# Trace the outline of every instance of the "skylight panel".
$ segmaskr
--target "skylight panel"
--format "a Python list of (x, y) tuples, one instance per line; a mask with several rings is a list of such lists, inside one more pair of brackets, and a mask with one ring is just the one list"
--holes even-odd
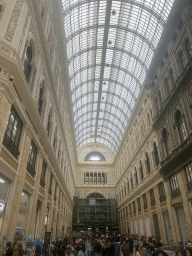
[[(107, 30), (105, 27), (106, 16), (107, 0), (93, 1), (63, 0), (64, 20), (67, 48), (67, 53), (69, 61), (69, 70), (71, 86), (74, 117), (77, 122), (76, 127), (82, 126), (84, 130), (82, 139), (82, 130), (77, 136), (77, 142), (78, 148), (90, 141), (90, 137), (96, 138), (97, 142), (103, 143), (111, 148), (114, 153), (117, 149), (121, 138), (129, 118), (131, 114), (131, 110), (134, 106), (145, 78), (164, 28), (165, 22), (168, 18), (170, 12), (173, 5), (174, 0), (140, 0), (128, 1), (112, 0), (111, 13), (107, 38), (107, 45), (106, 56), (103, 56), (104, 37)], [(97, 129), (96, 124), (96, 118), (99, 118), (98, 122), (102, 129)], [(102, 57), (105, 57), (105, 63), (102, 63)], [(101, 99), (98, 96), (101, 88)], [(98, 6), (100, 12), (97, 14)], [(102, 101), (99, 105), (98, 100)], [(101, 82), (101, 74), (103, 75)], [(97, 114), (99, 110), (99, 117)]]

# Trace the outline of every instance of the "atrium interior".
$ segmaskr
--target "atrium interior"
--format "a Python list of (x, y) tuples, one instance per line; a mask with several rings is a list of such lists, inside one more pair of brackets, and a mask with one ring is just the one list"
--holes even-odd
[(51, 233), (53, 240), (74, 234), (87, 233), (106, 233), (133, 234), (148, 237), (155, 236), (156, 240), (178, 248), (180, 242), (192, 241), (192, 56), (192, 0), (4, 0), (0, 0), (0, 252), (3, 252), (3, 236), (12, 243), (15, 239), (28, 241), (30, 237), (44, 239), (46, 233)]

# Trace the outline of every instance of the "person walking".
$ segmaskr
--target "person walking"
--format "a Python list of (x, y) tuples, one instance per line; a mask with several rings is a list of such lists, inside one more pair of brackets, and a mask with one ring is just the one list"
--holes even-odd
[(120, 250), (123, 255), (124, 256), (129, 256), (130, 254), (130, 248), (126, 241), (124, 239), (122, 246), (121, 244)]

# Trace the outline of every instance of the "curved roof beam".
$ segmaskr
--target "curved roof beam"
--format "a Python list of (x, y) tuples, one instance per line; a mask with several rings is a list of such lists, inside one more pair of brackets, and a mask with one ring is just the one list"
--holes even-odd
[[(138, 83), (140, 87), (142, 86), (141, 83), (137, 77), (126, 69), (119, 66), (117, 66), (113, 64), (108, 64), (108, 67), (115, 68), (131, 76), (137, 83), (137, 85)], [(90, 65), (83, 67), (75, 72), (70, 78), (70, 81), (72, 81), (75, 76), (79, 73), (87, 69), (92, 68), (99, 66), (101, 66), (101, 64), (94, 64)]]
[[(124, 103), (128, 107), (131, 112), (132, 110), (132, 109), (128, 103), (127, 104), (126, 100), (121, 97), (121, 96), (109, 91), (102, 91), (102, 93), (111, 94), (109, 95), (115, 96)], [(92, 94), (96, 93), (95, 91), (92, 91), (88, 92), (82, 95), (77, 98), (76, 99), (73, 103), (73, 106), (80, 100), (90, 94)], [(112, 105), (116, 106), (115, 104)], [(107, 101), (106, 102), (107, 104)]]
[[(110, 128), (104, 125), (102, 125), (101, 128), (101, 136), (103, 132), (104, 133), (103, 131), (102, 133), (102, 128), (105, 128), (117, 136), (118, 139), (120, 139), (119, 135), (116, 134), (113, 129)], [(91, 127), (95, 127), (95, 125), (90, 125), (85, 128), (87, 129)], [(77, 134), (77, 136), (81, 133), (82, 129), (83, 131), (84, 129), (83, 127)], [(78, 137), (77, 140), (78, 141), (82, 138), (80, 137)], [(120, 132), (121, 132), (119, 128), (117, 128)], [(113, 138), (114, 141), (114, 137), (110, 137)], [(111, 136), (108, 134), (107, 134), (107, 135)]]
[[(121, 86), (129, 92), (135, 101), (136, 101), (136, 98), (134, 94), (130, 89), (130, 88), (126, 86), (122, 83), (118, 81), (111, 79), (104, 79), (103, 81), (112, 83), (117, 84)], [(91, 80), (87, 80), (81, 83), (74, 88), (71, 92), (73, 94), (77, 89), (85, 84), (86, 84), (96, 81), (100, 81), (100, 79), (89, 79)]]
[[(78, 111), (84, 107), (91, 104), (97, 103), (97, 101), (91, 101), (93, 102), (89, 102), (85, 104), (81, 105), (81, 107), (77, 109), (74, 113), (74, 117)], [(127, 117), (127, 115), (121, 110), (123, 109), (121, 109), (117, 106), (116, 106), (109, 102), (104, 103), (107, 105), (107, 104), (111, 106), (115, 106), (124, 116), (126, 119)]]
[[(79, 129), (84, 123), (94, 120), (96, 120), (96, 118), (91, 118), (89, 119), (88, 119), (79, 124), (77, 128), (74, 129)], [(113, 125), (119, 130), (122, 135), (123, 133), (119, 127), (111, 121), (109, 120), (106, 121), (110, 123)], [(100, 120), (105, 121), (103, 118), (99, 120), (100, 122)], [(100, 126), (103, 127), (103, 125)]]
[[(123, 122), (122, 121), (119, 117), (112, 113), (108, 111), (104, 110), (104, 113), (106, 113), (110, 115), (111, 115), (118, 120), (118, 123), (119, 121), (122, 125), (124, 129), (125, 127), (125, 123)], [(75, 123), (84, 116), (90, 114), (88, 113), (93, 113), (98, 111), (96, 110), (92, 111), (88, 111), (85, 113), (81, 115), (74, 121)]]
[[(159, 15), (154, 11), (150, 8), (146, 6), (141, 3), (131, 0), (125, 0), (122, 2), (128, 3), (128, 4), (137, 6), (144, 10), (148, 12), (158, 20), (159, 20), (160, 23), (164, 26), (165, 26), (165, 22), (161, 17), (160, 15)], [(72, 10), (81, 6), (82, 5), (87, 3), (87, 0), (83, 0), (85, 1), (78, 2), (78, 3), (73, 5), (65, 10), (63, 13), (64, 16), (65, 14), (65, 16), (69, 14)], [(98, 2), (98, 0), (89, 0), (89, 2)], [(123, 0), (116, 0), (114, 1), (120, 2)]]
[[(141, 60), (135, 55), (132, 52), (128, 51), (125, 50), (117, 47), (109, 47), (108, 45), (107, 49), (108, 49), (121, 52), (122, 53), (124, 53), (128, 55), (133, 58), (143, 66), (146, 70), (147, 72), (148, 70), (148, 69), (145, 63)], [(100, 47), (91, 47), (89, 48), (83, 49), (83, 50), (78, 52), (71, 57), (68, 61), (69, 65), (70, 63), (70, 62), (74, 60), (77, 57), (81, 55), (86, 52), (88, 52), (94, 50), (100, 49)]]
[[(114, 143), (113, 145), (112, 142), (105, 138), (105, 139), (111, 146), (110, 150), (113, 149), (113, 151), (116, 146), (117, 148), (117, 142), (114, 147)], [(90, 136), (82, 140), (82, 142), (80, 142), (77, 144), (77, 148), (81, 147), (79, 145), (86, 140), (92, 138), (96, 137), (94, 136)], [(99, 143), (105, 146), (106, 148), (107, 146), (105, 144), (101, 143)]]
[[(129, 28), (118, 25), (109, 25), (109, 28), (115, 28), (119, 30), (123, 30), (127, 32), (131, 33), (138, 37), (143, 41), (150, 47), (148, 48), (151, 48), (154, 53), (155, 49), (155, 48), (151, 42), (141, 34), (134, 30), (130, 29)], [(97, 24), (99, 25), (89, 26), (85, 27), (80, 29), (72, 34), (67, 38), (66, 39), (66, 43), (67, 43), (75, 37), (80, 34), (90, 29), (104, 28), (106, 26), (102, 24), (101, 25)]]
[[(113, 149), (115, 149), (115, 148), (117, 145), (117, 143), (115, 142), (113, 137), (105, 132), (103, 132), (104, 135), (109, 136), (112, 140), (109, 141), (107, 138), (97, 137), (100, 139), (106, 140), (107, 141), (111, 144)], [(89, 138), (94, 138), (94, 136), (90, 136), (88, 137), (84, 138), (86, 139), (82, 139), (82, 141), (80, 141), (78, 140), (80, 139), (76, 140), (77, 142), (78, 147), (79, 145), (80, 144), (85, 140)], [(87, 134), (91, 134), (89, 133), (91, 132), (87, 133)], [(103, 144), (103, 145), (107, 146), (104, 144)]]

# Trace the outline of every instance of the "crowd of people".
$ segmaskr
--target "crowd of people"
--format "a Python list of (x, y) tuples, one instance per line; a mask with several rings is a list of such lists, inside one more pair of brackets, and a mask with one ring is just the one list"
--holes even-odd
[[(153, 237), (149, 237), (146, 242), (145, 236), (138, 240), (138, 237), (133, 235), (129, 237), (130, 236), (126, 236), (114, 235), (105, 237), (105, 235), (93, 237), (95, 236), (88, 236), (88, 235), (81, 237), (67, 237), (62, 240), (57, 239), (56, 241), (53, 241), (48, 249), (44, 247), (42, 248), (37, 244), (35, 251), (31, 255), (29, 251), (25, 251), (22, 247), (22, 244), (14, 243), (12, 248), (10, 241), (7, 244), (6, 256), (49, 256), (47, 255), (54, 256), (169, 256), (163, 249), (163, 243), (156, 243), (155, 238)], [(184, 246), (181, 242), (179, 248), (180, 249), (175, 252), (175, 256), (192, 256), (192, 245), (189, 243)]]

